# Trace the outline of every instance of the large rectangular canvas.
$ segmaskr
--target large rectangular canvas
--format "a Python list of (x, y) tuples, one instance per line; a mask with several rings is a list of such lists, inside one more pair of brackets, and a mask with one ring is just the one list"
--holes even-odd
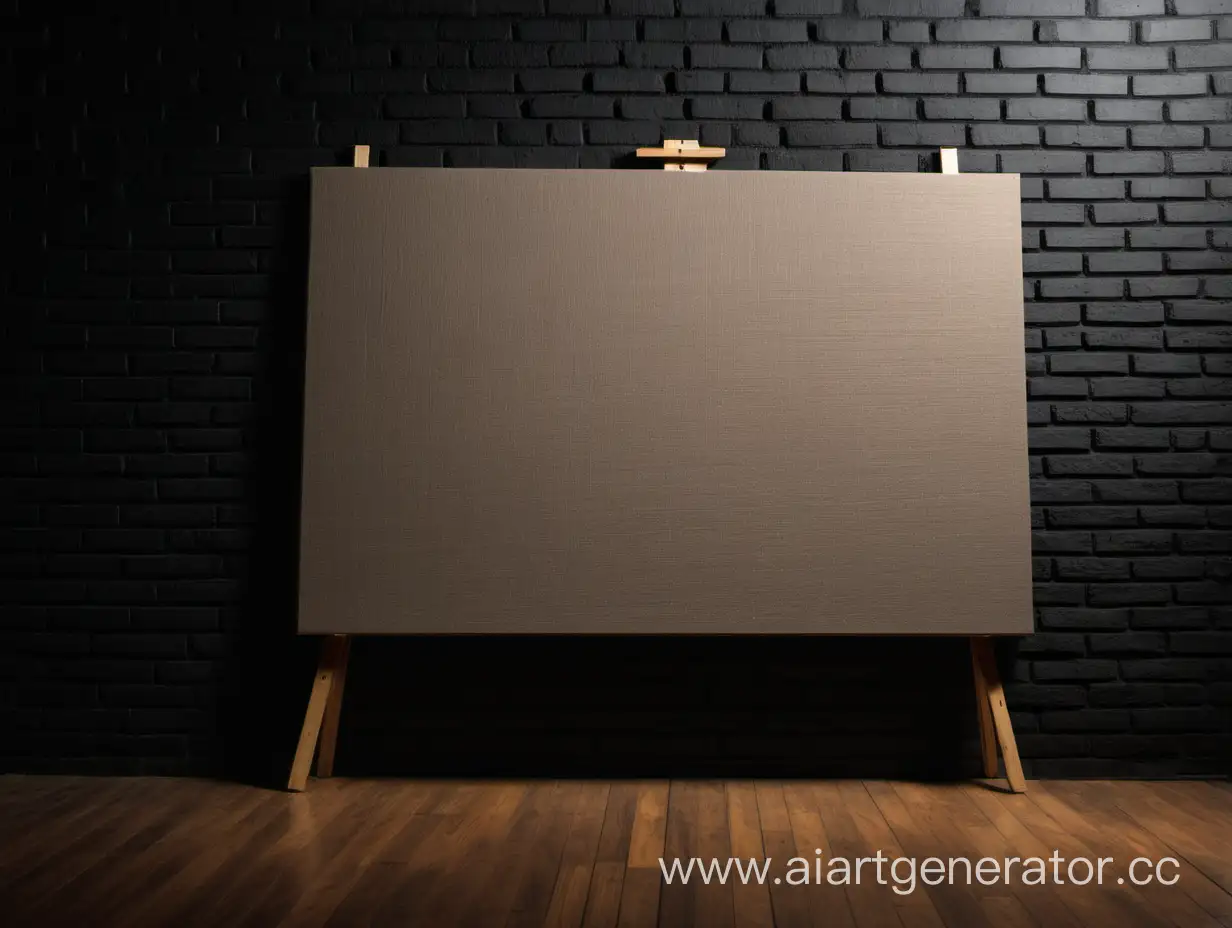
[(400, 634), (445, 633), (1016, 634), (1032, 630), (1018, 176), (710, 171), (321, 168), (313, 171), (298, 626), (302, 633)]

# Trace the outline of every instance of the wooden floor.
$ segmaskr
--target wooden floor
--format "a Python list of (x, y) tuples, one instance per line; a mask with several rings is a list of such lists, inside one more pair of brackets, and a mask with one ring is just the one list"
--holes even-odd
[[(224, 783), (168, 779), (9, 778), (0, 776), (0, 922), (7, 926), (429, 926), (815, 926), (1010, 926), (1178, 926), (1232, 926), (1232, 786), (1226, 783), (1032, 782), (1026, 795), (1008, 795), (977, 784), (923, 785), (883, 781), (459, 782), (314, 780), (305, 794), (289, 794)], [(860, 886), (826, 885), (832, 857), (872, 857), (879, 849), (888, 857), (1050, 857), (1111, 857), (1103, 885), (943, 884), (895, 894), (888, 868), (881, 886), (870, 863)], [(773, 858), (766, 883), (665, 882), (658, 860), (664, 858)], [(1178, 859), (1160, 871), (1174, 886), (1117, 884), (1136, 857)], [(787, 860), (806, 857), (812, 876), (817, 847), (824, 849), (821, 885), (787, 885)]]

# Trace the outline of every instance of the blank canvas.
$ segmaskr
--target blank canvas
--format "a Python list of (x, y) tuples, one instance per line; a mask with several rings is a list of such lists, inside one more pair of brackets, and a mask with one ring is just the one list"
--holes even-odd
[(1017, 175), (469, 169), (324, 168), (313, 171), (298, 627), (304, 633), (399, 634), (442, 633), (1018, 634), (1032, 631), (1019, 190)]

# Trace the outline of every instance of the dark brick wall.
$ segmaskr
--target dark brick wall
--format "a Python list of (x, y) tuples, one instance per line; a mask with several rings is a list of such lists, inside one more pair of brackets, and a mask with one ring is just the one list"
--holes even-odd
[[(1232, 700), (1232, 279), (1227, 275), (1232, 244), (1232, 2), (1225, 0), (506, 0), (166, 4), (167, 10), (44, 18), (41, 3), (7, 1), (3, 7), (5, 221), (10, 244), (4, 269), (3, 638), (0, 642), (0, 759), (6, 769), (171, 772), (239, 771), (272, 777), (285, 766), (311, 675), (312, 645), (293, 636), (293, 552), (308, 167), (347, 162), (352, 143), (372, 144), (377, 165), (631, 167), (633, 147), (678, 136), (730, 147), (720, 169), (935, 171), (937, 146), (960, 146), (962, 170), (1021, 172), (1039, 633), (1002, 654), (1023, 755), (1035, 775), (1175, 775), (1227, 772)], [(973, 731), (968, 662), (960, 640), (444, 640), (357, 642), (339, 760), (341, 771), (942, 773), (971, 768)]]

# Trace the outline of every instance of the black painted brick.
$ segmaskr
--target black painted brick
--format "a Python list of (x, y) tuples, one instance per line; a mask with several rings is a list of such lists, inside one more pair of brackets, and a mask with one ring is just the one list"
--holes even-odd
[(1047, 20), (1040, 22), (1038, 32), (1040, 41), (1070, 43), (1094, 43), (1127, 42), (1132, 40), (1132, 24), (1128, 22), (1081, 19), (1083, 20)]
[(1105, 71), (1165, 71), (1169, 69), (1169, 49), (1165, 47), (1094, 47), (1087, 50), (1087, 64), (1090, 69)]

